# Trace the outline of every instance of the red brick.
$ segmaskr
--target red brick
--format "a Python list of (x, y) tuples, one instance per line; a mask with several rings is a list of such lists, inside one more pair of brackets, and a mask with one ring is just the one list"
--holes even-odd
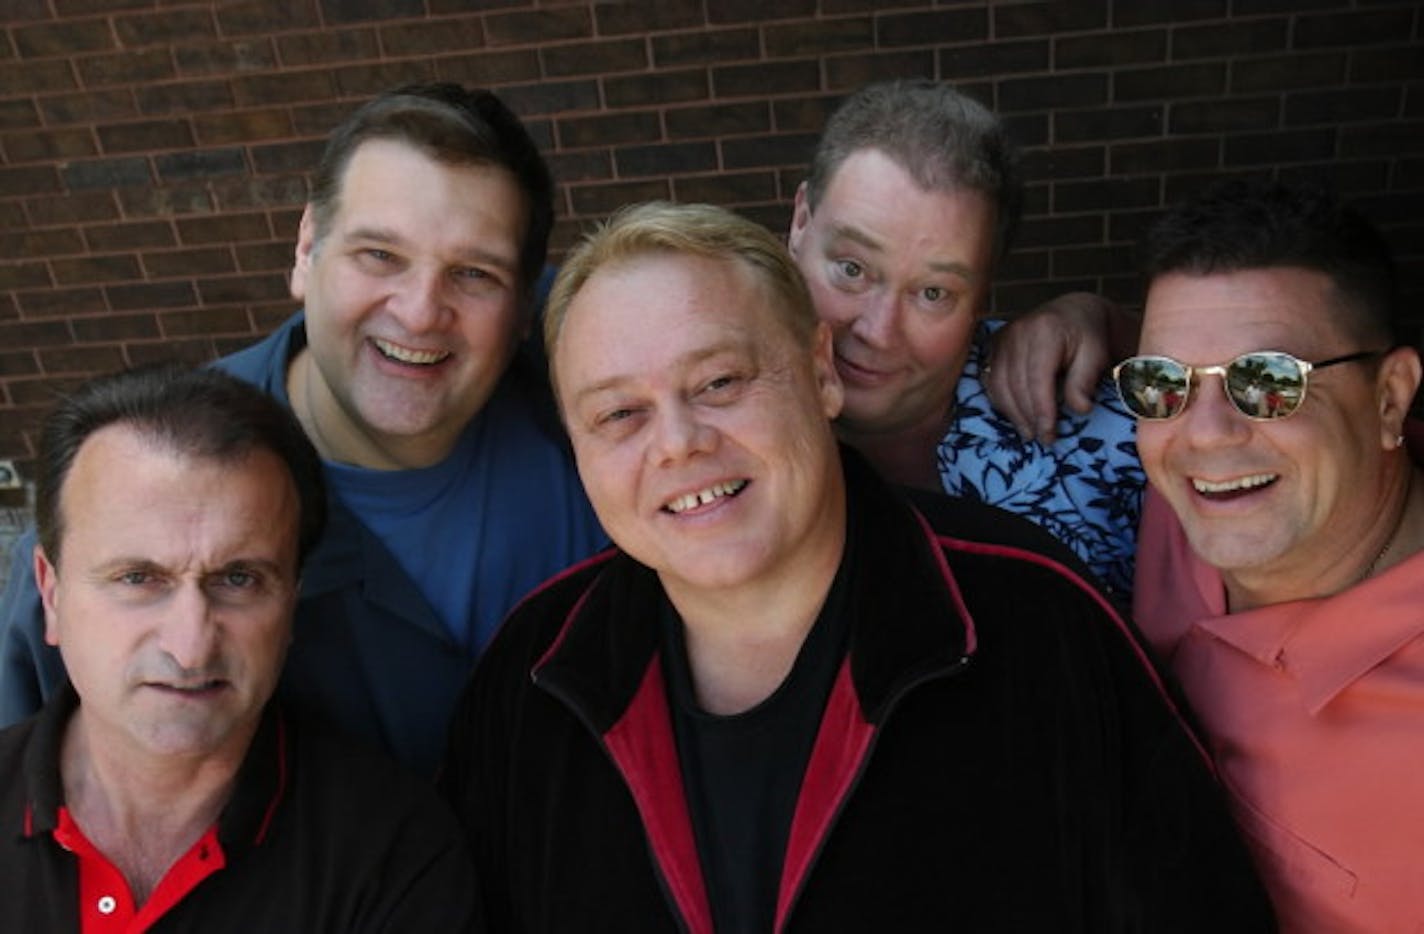
[(736, 28), (654, 37), (652, 43), (654, 61), (658, 67), (697, 64), (724, 64), (743, 59), (755, 59), (761, 55), (760, 38), (757, 30), (750, 28)]
[(844, 98), (842, 94), (833, 96), (801, 97), (774, 101), (771, 106), (775, 128), (780, 131), (798, 131), (820, 133), (835, 108)]
[(714, 170), (718, 167), (717, 148), (712, 141), (624, 147), (615, 151), (615, 162), (619, 177), (624, 178), (653, 175), (660, 176), (675, 176), (687, 173)]
[(39, 351), (40, 364), (46, 374), (77, 374), (83, 376), (118, 370), (126, 366), (122, 349), (116, 346), (77, 346), (64, 348), (44, 349)]
[(26, 202), (26, 209), (35, 225), (40, 226), (112, 219), (118, 216), (118, 210), (112, 192), (71, 192), (61, 196), (32, 199)]
[(339, 96), (364, 98), (372, 97), (393, 87), (414, 83), (424, 83), (434, 80), (435, 73), (434, 63), (426, 59), (385, 62), (377, 64), (345, 66), (333, 72)]
[(1112, 147), (1109, 169), (1111, 175), (1128, 175), (1145, 172), (1171, 172), (1198, 171), (1220, 166), (1220, 142), (1215, 139), (1173, 139), (1160, 142), (1121, 144)]
[(47, 264), (39, 261), (0, 261), (0, 289), (12, 289), (41, 288), (51, 286), (52, 282)]
[(141, 112), (147, 115), (170, 114), (189, 114), (217, 110), (230, 110), (233, 105), (231, 91), (226, 81), (218, 80), (203, 80), (142, 86), (135, 90), (135, 96)]
[(614, 35), (649, 32), (699, 26), (704, 23), (702, 0), (659, 0), (655, 3), (634, 3), (620, 2), (594, 4), (593, 9), (599, 35)]
[(435, 63), (438, 79), (460, 82), (471, 86), (482, 87), (534, 80), (539, 78), (541, 74), (538, 51), (532, 49), (519, 49), (476, 53), (442, 58)]
[(298, 175), (281, 175), (256, 178), (246, 176), (229, 179), (215, 180), (211, 186), (220, 210), (225, 211), (249, 209), (253, 208), (302, 206), (306, 203), (308, 191), (305, 177)]
[(0, 87), (4, 87), (6, 96), (11, 96), (28, 93), (50, 92), (78, 87), (67, 60), (49, 60), (6, 63), (0, 66)]
[(640, 39), (618, 39), (561, 45), (542, 48), (539, 52), (545, 74), (551, 77), (567, 77), (581, 75), (640, 70), (646, 68), (648, 64), (645, 43)]
[(1172, 55), (1175, 60), (1187, 60), (1195, 58), (1237, 56), (1258, 56), (1271, 52), (1282, 52), (1287, 48), (1289, 40), (1289, 19), (1282, 17), (1273, 19), (1251, 20), (1240, 20), (1197, 26), (1176, 26), (1172, 32)]
[[(1100, 177), (1108, 174), (1105, 170), (1107, 150), (1104, 146), (1054, 146), (1047, 149), (1027, 149), (1022, 153), (1021, 166), (1025, 181), (1032, 181)], [(1119, 148), (1126, 149), (1130, 147), (1113, 147), (1114, 154)], [(1144, 144), (1150, 146), (1155, 146), (1160, 144)]]
[(803, 134), (797, 133), (722, 140), (721, 145), (723, 164), (726, 169), (798, 165), (808, 162), (819, 134)]
[(529, 118), (535, 115), (594, 109), (598, 107), (598, 82), (591, 79), (559, 82), (540, 82), (539, 84), (500, 88), (499, 96), (512, 110), (523, 118), (527, 127), (533, 131)]
[(119, 198), (125, 214), (131, 217), (175, 216), (193, 214), (210, 214), (213, 209), (211, 194), (207, 186), (202, 184), (189, 184), (158, 187), (149, 186), (119, 190)]
[(125, 353), (131, 365), (138, 366), (157, 363), (178, 362), (194, 366), (205, 364), (217, 358), (217, 354), (212, 338), (176, 340), (168, 339), (159, 342), (134, 342), (125, 345)]
[(32, 259), (69, 254), (82, 253), (84, 249), (83, 240), (74, 228), (29, 231), (0, 231), (0, 256)]
[(664, 116), (669, 138), (707, 138), (765, 132), (773, 128), (768, 106), (765, 102), (730, 103), (700, 107), (669, 109)]
[(209, 11), (204, 8), (190, 9), (170, 9), (155, 13), (116, 17), (114, 21), (116, 32), (123, 46), (130, 49), (153, 45), (167, 45), (177, 42), (215, 38), (215, 23)]
[(1346, 57), (1342, 52), (1288, 55), (1237, 61), (1232, 64), (1230, 92), (1235, 94), (1263, 91), (1276, 91), (1334, 85), (1340, 83), (1345, 73)]
[(25, 58), (35, 58), (73, 55), (79, 53), (104, 51), (116, 48), (116, 41), (108, 21), (104, 19), (82, 20), (70, 20), (19, 27), (12, 30), (13, 42), (20, 55)]
[(247, 168), (244, 150), (238, 147), (220, 149), (185, 151), (156, 156), (154, 160), (160, 180), (165, 183), (191, 178), (197, 179), (245, 173)]
[(277, 35), (274, 39), (281, 63), (286, 66), (317, 65), (377, 58), (381, 51), (376, 31), (371, 28), (353, 28), (349, 29), (324, 29), (318, 32)]
[(171, 280), (159, 282), (143, 282), (105, 287), (105, 293), (111, 307), (116, 311), (135, 311), (190, 307), (196, 304), (194, 286), (190, 280)]
[(227, 0), (213, 6), (222, 34), (278, 33), (293, 29), (308, 28), (317, 28), (322, 25), (313, 0), (291, 0), (287, 2), (273, 2), (269, 0)]
[(671, 195), (667, 180), (647, 180), (641, 181), (569, 186), (570, 199), (574, 210), (580, 216), (604, 217), (626, 204), (651, 200), (667, 199)]
[(606, 104), (612, 109), (704, 100), (710, 96), (709, 75), (705, 69), (653, 72), (634, 75), (604, 77), (603, 82)]
[(194, 115), (193, 126), (197, 141), (203, 145), (287, 138), (294, 134), (291, 113), (285, 109), (267, 109)]
[(1185, 101), (1173, 103), (1170, 110), (1169, 129), (1173, 135), (1259, 129), (1280, 125), (1281, 99), (1275, 96), (1258, 97), (1219, 99), (1200, 101)]
[(10, 164), (25, 162), (73, 159), (96, 155), (98, 151), (93, 135), (88, 129), (72, 128), (9, 134), (4, 139), (4, 151)]
[(948, 80), (1004, 76), (1047, 69), (1051, 60), (1051, 45), (1046, 39), (977, 43), (959, 47), (942, 49), (938, 54), (939, 75)]
[(421, 16), (425, 11), (424, 0), (318, 0), (324, 22), (338, 24), (361, 21), (384, 19), (401, 19)]
[(559, 182), (583, 181), (607, 179), (612, 177), (612, 167), (610, 153), (605, 150), (585, 150), (576, 152), (550, 154), (547, 159), (552, 176)]
[(283, 174), (295, 171), (300, 172), (314, 169), (318, 163), (325, 144), (324, 140), (308, 140), (302, 142), (257, 146), (252, 147), (249, 151), (253, 167), (260, 174)]
[(97, 87), (108, 85), (148, 83), (168, 79), (176, 76), (171, 54), (166, 47), (143, 50), (133, 50), (78, 59), (76, 64), (81, 80), (86, 87)]
[(449, 52), (464, 52), (485, 45), (484, 33), (480, 19), (468, 17), (405, 22), (383, 26), (379, 32), (381, 49), (389, 56), (427, 55)]
[(1001, 37), (1017, 37), (1106, 27), (1108, 4), (1086, 2), (1064, 3), (1053, 0), (1023, 3), (1010, 6), (994, 5), (994, 35)]
[[(140, 314), (111, 314), (73, 318), (70, 322), (76, 341), (83, 343), (105, 343), (114, 341), (153, 338), (161, 336), (155, 316), (150, 313)], [(0, 335), (0, 346), (4, 346), (3, 335)]]
[(98, 252), (147, 247), (172, 246), (175, 240), (172, 224), (161, 221), (145, 221), (86, 227), (85, 238), (91, 250)]
[(285, 275), (260, 274), (256, 275), (212, 277), (202, 279), (197, 282), (200, 302), (205, 305), (216, 305), (242, 303), (257, 301), (278, 301), (290, 296)]
[(675, 200), (683, 202), (709, 203), (727, 205), (751, 202), (774, 201), (778, 196), (778, 187), (775, 173), (770, 171), (752, 171), (748, 172), (721, 172), (713, 174), (682, 177), (672, 179)]
[(805, 61), (768, 63), (719, 67), (713, 69), (713, 84), (716, 97), (732, 97), (745, 96), (761, 98), (771, 94), (804, 93), (820, 90), (820, 66), (814, 59)]
[(38, 322), (12, 322), (0, 323), (0, 347), (9, 348), (35, 348), (68, 345), (72, 340), (69, 322), (61, 321), (40, 321)]
[(1054, 65), (1058, 69), (1115, 67), (1127, 64), (1158, 63), (1167, 60), (1168, 32), (1164, 28), (1066, 36), (1054, 40)]
[(971, 8), (960, 10), (939, 10), (932, 12), (917, 11), (903, 14), (889, 14), (877, 17), (875, 21), (876, 45), (881, 48), (890, 48), (931, 44), (942, 45), (949, 43), (981, 43), (989, 38), (988, 10)]
[(136, 257), (131, 254), (113, 254), (69, 259), (64, 258), (52, 260), (50, 264), (56, 282), (65, 285), (76, 285), (126, 281), (138, 278), (140, 273)]
[(763, 0), (719, 0), (709, 4), (709, 18), (712, 23), (726, 23), (748, 21), (759, 21), (805, 17), (810, 17), (816, 12), (817, 0), (780, 0), (771, 4)]
[(300, 103), (316, 101), (329, 101), (337, 96), (335, 82), (329, 71), (323, 68), (308, 71), (286, 72), (239, 77), (232, 81), (234, 100), (237, 107), (268, 107), (284, 103)]
[(1401, 36), (1415, 35), (1418, 6), (1413, 10), (1406, 8), (1392, 10), (1360, 11), (1295, 16), (1293, 40), (1297, 49), (1396, 43)]
[(206, 308), (160, 314), (159, 321), (165, 337), (188, 337), (227, 333), (245, 334), (251, 331), (251, 323), (245, 311), (239, 308)]
[(101, 289), (94, 287), (79, 288), (57, 289), (51, 288), (38, 291), (16, 293), (20, 307), (26, 318), (42, 318), (106, 312), (108, 306)]
[(33, 101), (28, 99), (13, 99), (0, 101), (0, 130), (8, 130), (38, 127), (41, 123), (38, 111)]
[(278, 271), (287, 277), (293, 262), (296, 231), (294, 227), (290, 232), (292, 239), (267, 243), (257, 243), (237, 245), (233, 250), (237, 260), (237, 268), (243, 271)]
[(770, 25), (763, 29), (763, 45), (768, 58), (798, 58), (810, 55), (822, 55), (874, 47), (874, 21), (868, 17), (851, 18)]
[(232, 249), (225, 247), (146, 251), (139, 256), (147, 277), (152, 279), (186, 276), (206, 276), (233, 272), (235, 267)]
[(277, 57), (270, 38), (249, 39), (182, 44), (174, 49), (178, 70), (181, 75), (227, 75), (234, 72), (266, 71), (277, 66)]
[(193, 145), (192, 127), (187, 120), (152, 120), (109, 126), (102, 126), (97, 129), (101, 145), (106, 153), (150, 152), (156, 150), (188, 147)]
[(272, 235), (266, 214), (250, 213), (239, 215), (229, 214), (218, 217), (207, 217), (180, 219), (176, 221), (181, 242), (187, 245), (236, 242), (247, 240), (268, 240)]
[(491, 45), (546, 43), (564, 39), (586, 38), (592, 35), (592, 24), (587, 10), (576, 7), (563, 7), (534, 11), (490, 14), (485, 21), (487, 42)]
[(64, 95), (43, 97), (39, 101), (40, 110), (47, 124), (56, 125), (75, 123), (105, 123), (137, 116), (138, 112), (132, 93), (124, 88)]
[[(27, 349), (22, 351), (0, 351), (0, 378), (18, 376), (39, 374), (40, 369), (35, 352)], [(7, 412), (7, 422), (9, 417)]]
[(562, 120), (558, 120), (558, 134), (562, 146), (571, 148), (580, 146), (611, 145), (621, 143), (651, 142), (661, 138), (661, 130), (657, 113), (651, 112), (630, 112), (600, 116)]
[(16, 406), (54, 406), (63, 395), (70, 393), (86, 380), (83, 376), (71, 375), (67, 376), (48, 377), (44, 376), (30, 379), (16, 379), (7, 381), (6, 385), (10, 399)]

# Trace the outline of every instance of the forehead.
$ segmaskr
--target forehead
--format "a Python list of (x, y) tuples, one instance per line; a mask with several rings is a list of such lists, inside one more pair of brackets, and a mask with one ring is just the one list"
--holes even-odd
[(359, 223), (370, 214), (416, 215), (423, 221), (441, 217), (447, 226), (452, 218), (463, 219), (518, 238), (527, 222), (528, 205), (516, 176), (507, 168), (488, 162), (454, 163), (441, 161), (413, 144), (388, 138), (363, 141), (353, 152), (342, 173), (334, 216), (339, 221)]
[(64, 480), (59, 504), (64, 516), (65, 541), (92, 536), (112, 537), (116, 532), (126, 543), (155, 549), (164, 544), (166, 531), (186, 531), (198, 524), (210, 529), (222, 527), (228, 536), (296, 543), (296, 487), (283, 461), (275, 453), (259, 447), (231, 461), (185, 455), (131, 427), (119, 424), (100, 428), (82, 443)]
[(966, 253), (978, 258), (992, 248), (995, 214), (993, 203), (980, 191), (962, 187), (945, 190), (927, 190), (919, 186), (912, 176), (888, 155), (874, 148), (852, 152), (832, 174), (819, 204), (814, 207), (811, 222), (830, 235), (857, 233), (868, 235), (878, 248), (917, 256), (928, 261), (937, 256), (960, 258)]
[(1145, 305), (1140, 345), (1142, 352), (1178, 356), (1186, 362), (1210, 365), (1251, 350), (1282, 349), (1307, 357), (1321, 351), (1335, 353), (1347, 336), (1342, 321), (1333, 309), (1334, 291), (1328, 277), (1321, 272), (1292, 267), (1278, 267), (1198, 275), (1176, 272), (1160, 276), (1151, 283)]
[(722, 348), (782, 346), (793, 341), (772, 292), (752, 269), (738, 261), (666, 252), (644, 254), (605, 265), (594, 272), (571, 300), (555, 352), (561, 390), (578, 391), (573, 382), (651, 374), (690, 358)]

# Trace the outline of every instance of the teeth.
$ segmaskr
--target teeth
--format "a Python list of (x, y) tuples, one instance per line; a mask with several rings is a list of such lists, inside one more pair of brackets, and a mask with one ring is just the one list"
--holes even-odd
[(449, 356), (448, 351), (423, 351), (405, 347), (377, 338), (373, 338), (373, 342), (377, 348), (383, 355), (403, 363), (422, 365), (428, 365), (440, 362)]
[(1264, 486), (1276, 480), (1278, 475), (1272, 474), (1256, 474), (1225, 481), (1217, 482), (1194, 478), (1191, 482), (1198, 493), (1222, 493)]
[(705, 505), (712, 502), (718, 498), (735, 494), (745, 487), (748, 481), (744, 480), (738, 480), (715, 484), (698, 492), (685, 494), (668, 503), (664, 508), (673, 514), (677, 514), (700, 505)]

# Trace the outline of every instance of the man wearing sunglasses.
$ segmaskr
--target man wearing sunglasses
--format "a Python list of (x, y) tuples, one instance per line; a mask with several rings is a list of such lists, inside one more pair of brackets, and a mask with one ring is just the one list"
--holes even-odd
[(1113, 369), (1123, 403), (1138, 417), (1138, 449), (1152, 487), (1144, 503), (1134, 602), (1138, 624), (1180, 681), (1195, 708), (1286, 930), (1416, 930), (1424, 916), (1424, 892), (1416, 883), (1424, 848), (1424, 798), (1418, 793), (1424, 754), (1424, 540), (1423, 432), (1407, 415), (1422, 375), (1418, 352), (1393, 343), (1394, 277), (1387, 246), (1365, 219), (1316, 190), (1238, 181), (1213, 189), (1169, 212), (1148, 234), (1144, 249), (1148, 287), (1138, 353)]

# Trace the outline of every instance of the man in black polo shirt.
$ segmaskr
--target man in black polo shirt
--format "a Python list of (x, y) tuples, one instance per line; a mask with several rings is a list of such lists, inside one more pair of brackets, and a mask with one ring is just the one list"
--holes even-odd
[(59, 648), (72, 681), (34, 717), (0, 734), (0, 931), (133, 930), (269, 931), (462, 930), (473, 926), (476, 906), (469, 858), (434, 793), (380, 758), (338, 745), (292, 721), (269, 703), (289, 642), (302, 557), (321, 534), (326, 509), (318, 457), (293, 418), (259, 390), (216, 370), (143, 370), (99, 378), (61, 403), (45, 424), (38, 474), (36, 576), (43, 602), (47, 641)]

